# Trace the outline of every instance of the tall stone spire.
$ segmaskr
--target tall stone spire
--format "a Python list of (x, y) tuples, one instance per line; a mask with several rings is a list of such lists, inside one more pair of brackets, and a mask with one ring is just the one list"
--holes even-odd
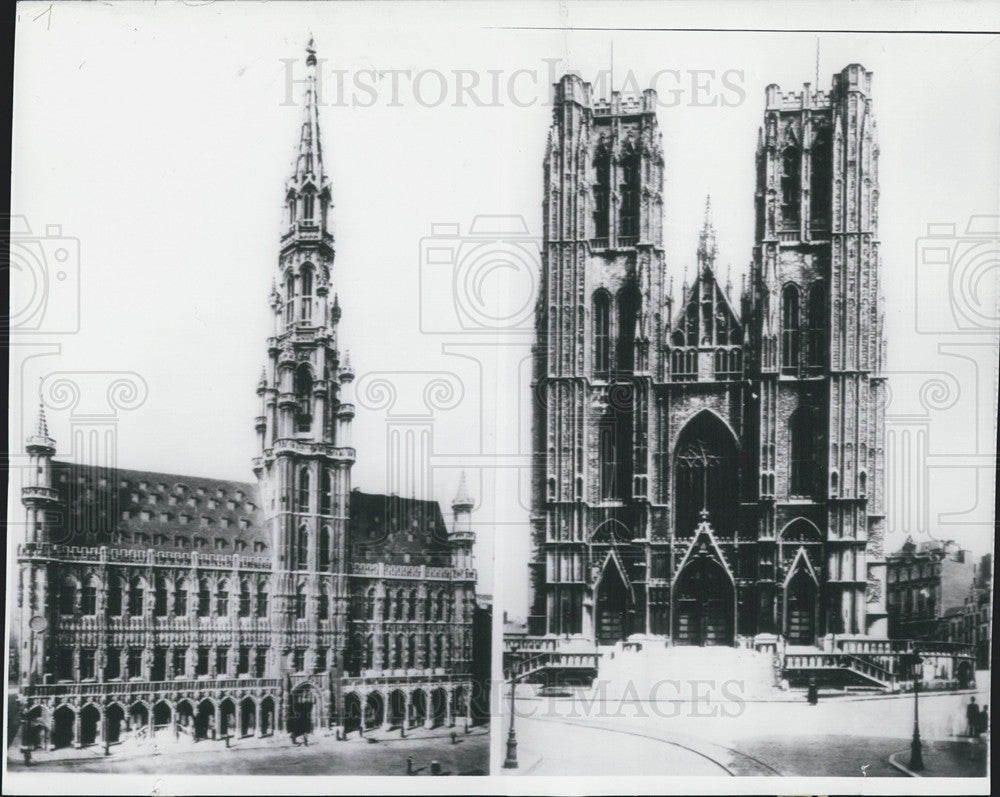
[(699, 242), (697, 252), (697, 258), (700, 270), (713, 268), (717, 252), (716, 231), (712, 222), (711, 199), (710, 194), (706, 199), (703, 226), (699, 236)]
[(298, 149), (293, 177), (302, 183), (309, 175), (321, 181), (325, 178), (322, 160), (322, 150), (318, 114), (318, 104), (320, 100), (318, 93), (317, 66), (316, 50), (313, 39), (311, 35), (306, 48), (306, 64), (307, 70), (306, 87), (303, 99), (303, 115)]

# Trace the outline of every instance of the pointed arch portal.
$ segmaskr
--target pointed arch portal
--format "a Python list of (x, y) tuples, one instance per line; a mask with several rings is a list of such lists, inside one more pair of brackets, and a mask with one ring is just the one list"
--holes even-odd
[(625, 639), (627, 635), (627, 619), (629, 600), (629, 591), (617, 566), (608, 558), (597, 590), (596, 611), (597, 643), (604, 645), (609, 645)]
[(680, 573), (674, 587), (674, 622), (673, 637), (675, 644), (701, 646), (728, 646), (734, 644), (735, 620), (735, 595), (734, 586), (728, 574), (721, 564), (712, 557), (695, 557)]
[(786, 599), (785, 636), (788, 643), (795, 645), (815, 645), (818, 598), (818, 586), (805, 568), (799, 568), (786, 585)]

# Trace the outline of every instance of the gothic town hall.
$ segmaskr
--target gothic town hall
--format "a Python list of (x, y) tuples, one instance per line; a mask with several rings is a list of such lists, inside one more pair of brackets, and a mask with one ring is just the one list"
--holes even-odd
[(884, 348), (878, 236), (878, 147), (869, 71), (854, 63), (833, 77), (831, 90), (788, 93), (770, 85), (756, 149), (755, 241), (749, 277), (738, 295), (717, 271), (715, 235), (708, 212), (695, 255), (696, 269), (675, 303), (671, 285), (682, 269), (664, 262), (662, 188), (667, 165), (657, 124), (655, 92), (598, 101), (587, 83), (570, 74), (558, 82), (545, 162), (544, 244), (535, 359), (532, 608), (528, 634), (609, 646), (629, 639), (668, 639), (670, 644), (754, 647), (886, 638), (883, 480)]
[(469, 721), (476, 575), (472, 558), (471, 500), (462, 481), (452, 506), (454, 517), (449, 529), (436, 503), (360, 492), (351, 488), (353, 370), (338, 338), (341, 310), (334, 288), (334, 238), (328, 230), (331, 195), (320, 143), (315, 52), (310, 45), (301, 138), (282, 200), (286, 215), (277, 268), (268, 300), (275, 320), (259, 382), (258, 449), (252, 465), (256, 484), (59, 462), (42, 410), (36, 431), (26, 443), (31, 467), (21, 498), (27, 511), (26, 540), (18, 549), (17, 632), (23, 743), (52, 747), (115, 743), (127, 737), (202, 738), (335, 729), (340, 736), (369, 729), (446, 725)]

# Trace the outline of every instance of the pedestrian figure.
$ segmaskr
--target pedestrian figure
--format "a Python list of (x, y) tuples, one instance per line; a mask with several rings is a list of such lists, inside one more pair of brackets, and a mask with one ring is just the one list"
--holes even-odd
[(457, 742), (457, 736), (456, 732), (452, 731), (451, 734), (451, 741), (453, 745), (458, 743)]
[(980, 713), (979, 725), (980, 733), (985, 734), (989, 733), (988, 705), (984, 704)]
[(408, 755), (407, 760), (407, 775), (414, 775), (413, 766), (413, 757)]
[(31, 766), (31, 749), (27, 746), (23, 746), (22, 750), (25, 766)]
[(810, 705), (817, 705), (818, 701), (818, 688), (816, 682), (815, 677), (811, 677), (809, 681), (807, 693), (807, 698)]
[(967, 726), (967, 735), (971, 737), (977, 737), (980, 723), (980, 710), (976, 702), (975, 696), (971, 697), (966, 710)]

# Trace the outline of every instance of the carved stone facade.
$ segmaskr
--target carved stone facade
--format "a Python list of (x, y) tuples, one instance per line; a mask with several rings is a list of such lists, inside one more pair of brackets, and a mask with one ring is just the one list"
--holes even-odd
[(566, 75), (558, 84), (545, 164), (545, 225), (534, 372), (533, 603), (530, 633), (578, 636), (604, 645), (635, 635), (661, 636), (679, 644), (734, 644), (755, 636), (811, 645), (827, 634), (885, 637), (883, 532), (883, 342), (877, 235), (878, 151), (870, 92), (871, 73), (852, 64), (833, 77), (832, 91), (785, 94), (769, 85), (757, 153), (756, 238), (751, 269), (738, 302), (717, 277), (715, 233), (707, 207), (692, 283), (685, 277), (676, 313), (662, 247), (664, 156), (657, 127), (655, 94), (599, 101), (580, 78)]
[(286, 220), (275, 283), (269, 293), (275, 328), (267, 343), (268, 360), (258, 384), (256, 484), (59, 463), (41, 411), (37, 431), (28, 441), (30, 482), (23, 487), (27, 534), (18, 551), (19, 674), (24, 744), (83, 745), (157, 733), (201, 738), (334, 728), (344, 734), (380, 726), (451, 723), (470, 712), (472, 636), (476, 578), (472, 557), (471, 501), (463, 480), (453, 505), (454, 524), (449, 532), (436, 502), (361, 493), (351, 488), (352, 367), (338, 345), (339, 301), (332, 291), (335, 251), (329, 229), (330, 191), (320, 148), (314, 53), (310, 46), (303, 123), (294, 172), (285, 189)]

